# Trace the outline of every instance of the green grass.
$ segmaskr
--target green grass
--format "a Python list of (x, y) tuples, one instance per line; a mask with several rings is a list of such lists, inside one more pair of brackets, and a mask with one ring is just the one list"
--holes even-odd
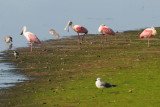
[[(11, 54), (7, 54), (6, 61), (11, 62), (21, 69), (16, 71), (29, 76), (34, 77), (34, 79), (18, 84), (18, 85), (7, 90), (2, 90), (3, 95), (0, 95), (0, 106), (13, 106), (20, 107), (24, 106), (31, 107), (39, 106), (42, 107), (63, 106), (67, 107), (76, 106), (86, 107), (87, 106), (91, 107), (95, 106), (100, 107), (107, 107), (105, 106), (113, 107), (118, 106), (122, 107), (127, 106), (135, 106), (139, 107), (144, 106), (160, 106), (160, 83), (159, 85), (160, 77), (160, 65), (159, 67), (160, 59), (160, 42), (159, 35), (155, 36), (151, 39), (151, 45), (149, 49), (147, 46), (147, 39), (140, 39), (139, 36), (142, 30), (140, 31), (130, 31), (122, 33), (117, 33), (115, 37), (112, 36), (108, 37), (108, 41), (105, 44), (104, 40), (104, 36), (100, 35), (87, 35), (86, 40), (80, 45), (77, 44), (77, 37), (73, 37), (64, 39), (54, 40), (50, 40), (43, 42), (40, 48), (33, 48), (33, 53), (29, 53), (29, 48), (24, 48), (16, 50), (20, 52), (20, 56), (16, 61)], [(112, 88), (100, 89), (96, 88), (95, 81), (97, 77), (100, 77), (102, 80), (117, 86)], [(158, 27), (157, 29), (158, 33), (160, 30)], [(129, 92), (130, 89), (133, 92)]]

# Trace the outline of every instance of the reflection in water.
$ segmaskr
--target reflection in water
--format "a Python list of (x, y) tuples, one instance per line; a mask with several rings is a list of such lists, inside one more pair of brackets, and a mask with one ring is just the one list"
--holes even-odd
[(10, 65), (7, 63), (3, 64), (5, 63), (0, 63), (0, 69), (1, 67), (0, 72), (0, 89), (5, 88), (16, 85), (13, 83), (22, 82), (25, 80), (28, 80), (28, 78), (20, 74), (15, 73), (14, 69), (15, 71), (15, 68), (11, 65)]
[(8, 50), (12, 49), (12, 44), (11, 42), (8, 46)]

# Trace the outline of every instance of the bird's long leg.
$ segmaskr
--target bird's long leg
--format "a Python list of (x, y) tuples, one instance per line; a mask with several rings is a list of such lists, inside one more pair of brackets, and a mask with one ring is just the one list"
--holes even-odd
[(115, 35), (114, 34), (115, 38), (114, 38), (116, 42), (117, 39)]
[(32, 51), (32, 41), (31, 43), (31, 53)]
[(84, 41), (84, 39), (85, 33), (82, 37), (82, 41)]
[(85, 33), (82, 37), (82, 41), (85, 41), (86, 42), (85, 34), (86, 35)]
[(80, 37), (78, 32), (78, 44), (80, 44)]
[(107, 40), (107, 35), (105, 33), (105, 43)]
[(148, 47), (150, 47), (150, 38), (148, 36)]

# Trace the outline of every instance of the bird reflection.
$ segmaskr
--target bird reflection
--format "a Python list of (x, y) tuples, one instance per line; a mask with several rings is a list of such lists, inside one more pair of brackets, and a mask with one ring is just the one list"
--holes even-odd
[(8, 45), (8, 50), (12, 49), (12, 43)]

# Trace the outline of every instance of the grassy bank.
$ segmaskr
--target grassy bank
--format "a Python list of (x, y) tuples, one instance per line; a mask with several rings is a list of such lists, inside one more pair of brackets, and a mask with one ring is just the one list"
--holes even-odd
[[(43, 42), (40, 48), (33, 48), (33, 52), (30, 54), (30, 48), (22, 48), (16, 50), (20, 53), (20, 57), (16, 60), (10, 52), (6, 53), (6, 62), (11, 62), (21, 69), (17, 70), (17, 71), (33, 78), (32, 80), (21, 83), (16, 86), (11, 88), (7, 90), (2, 90), (3, 95), (0, 95), (0, 106), (13, 106), (20, 107), (25, 106), (30, 107), (43, 106), (41, 107), (62, 106), (68, 107), (73, 106), (103, 106), (101, 107), (108, 106), (123, 106), (156, 106), (160, 105), (160, 83), (159, 85), (160, 77), (160, 43), (159, 34), (151, 39), (151, 46), (149, 49), (147, 46), (147, 39), (139, 39), (139, 35), (141, 31), (129, 31), (122, 33), (117, 33), (116, 36), (110, 36), (107, 42), (104, 42), (104, 36), (100, 35), (87, 35), (85, 41), (80, 45), (77, 44), (77, 36), (74, 37), (56, 40), (50, 40)], [(102, 80), (117, 86), (116, 87), (103, 89), (97, 89), (95, 86), (95, 81), (97, 77), (100, 77)], [(133, 92), (129, 92), (130, 89)], [(160, 31), (157, 27), (158, 32)]]

